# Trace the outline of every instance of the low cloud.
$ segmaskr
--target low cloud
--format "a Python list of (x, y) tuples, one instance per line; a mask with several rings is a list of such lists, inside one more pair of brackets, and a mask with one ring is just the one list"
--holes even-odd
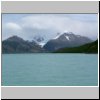
[(10, 23), (6, 23), (5, 26), (7, 29), (14, 30), (21, 30), (21, 28), (18, 24), (11, 22)]

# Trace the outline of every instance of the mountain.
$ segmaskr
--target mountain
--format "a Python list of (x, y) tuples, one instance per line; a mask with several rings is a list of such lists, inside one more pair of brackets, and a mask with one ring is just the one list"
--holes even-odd
[(58, 35), (57, 36), (46, 43), (43, 48), (47, 50), (52, 52), (53, 51), (57, 50), (61, 48), (68, 47), (74, 47), (82, 45), (87, 43), (92, 42), (92, 40), (86, 37), (78, 35), (76, 35), (71, 32), (67, 33), (65, 33)]
[(27, 53), (40, 52), (44, 52), (45, 50), (38, 45), (35, 41), (29, 42), (31, 41), (26, 41), (21, 38), (17, 36), (13, 36), (7, 39), (2, 42), (2, 52), (5, 53)]
[(86, 44), (78, 47), (68, 48), (63, 48), (56, 51), (54, 52), (57, 53), (98, 53), (98, 40), (95, 41), (91, 43)]

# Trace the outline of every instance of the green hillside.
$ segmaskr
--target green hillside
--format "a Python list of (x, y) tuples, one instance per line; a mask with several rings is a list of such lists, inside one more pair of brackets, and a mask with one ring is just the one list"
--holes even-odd
[(68, 48), (63, 48), (56, 51), (53, 53), (98, 53), (98, 40), (95, 41), (91, 43), (86, 44), (78, 47)]

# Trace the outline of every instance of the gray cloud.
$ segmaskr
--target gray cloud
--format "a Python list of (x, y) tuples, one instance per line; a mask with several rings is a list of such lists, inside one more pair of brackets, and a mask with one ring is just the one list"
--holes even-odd
[(32, 14), (34, 15), (29, 15), (25, 16), (20, 19), (18, 19), (18, 22), (13, 20), (14, 21), (8, 21), (3, 23), (2, 28), (2, 33), (3, 39), (9, 38), (8, 37), (13, 35), (17, 35), (27, 40), (32, 40), (34, 36), (38, 34), (42, 36), (44, 36), (48, 39), (46, 41), (54, 36), (57, 36), (55, 35), (59, 32), (62, 33), (66, 31), (67, 32), (72, 32), (76, 34), (82, 35), (83, 36), (87, 36), (93, 39), (96, 39), (98, 34), (98, 28), (97, 19), (92, 18), (88, 19), (86, 15), (86, 21), (85, 18), (80, 18), (82, 15), (81, 14), (77, 17), (75, 19), (75, 16), (70, 16), (66, 14), (66, 16), (62, 14), (62, 16), (54, 14), (38, 14), (36, 15)]

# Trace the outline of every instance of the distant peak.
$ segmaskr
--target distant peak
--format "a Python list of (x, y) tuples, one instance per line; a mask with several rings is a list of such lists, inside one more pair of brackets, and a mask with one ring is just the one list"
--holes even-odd
[(14, 35), (8, 38), (21, 38), (17, 36), (18, 35)]
[(13, 36), (9, 38), (21, 38), (16, 35)]
[(23, 39), (15, 35), (13, 36), (8, 38), (7, 40), (10, 41), (20, 41), (18, 42), (23, 41)]

